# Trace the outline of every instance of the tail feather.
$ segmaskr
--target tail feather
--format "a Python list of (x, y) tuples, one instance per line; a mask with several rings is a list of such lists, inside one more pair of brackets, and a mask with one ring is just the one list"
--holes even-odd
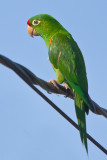
[(80, 133), (81, 140), (83, 144), (84, 143), (87, 153), (88, 153), (87, 140), (86, 126), (85, 111), (85, 104), (83, 100), (81, 98), (76, 92), (75, 94), (75, 105), (76, 115), (78, 120), (78, 124)]
[(71, 88), (71, 89), (73, 88), (75, 92), (75, 105), (76, 115), (78, 120), (78, 124), (80, 133), (81, 140), (83, 144), (84, 143), (87, 153), (88, 153), (87, 140), (86, 126), (85, 111), (88, 115), (89, 112), (89, 108), (90, 109), (93, 111), (94, 111), (94, 107), (89, 97), (88, 93), (84, 92), (81, 88), (82, 87), (80, 87), (74, 83), (68, 80), (67, 79), (67, 83)]
[[(94, 107), (91, 101), (90, 100), (88, 93), (83, 92), (81, 88), (77, 85), (73, 83), (70, 81), (68, 81), (68, 85), (72, 87), (74, 89), (77, 94), (78, 92), (78, 96), (79, 94), (80, 96), (88, 107), (93, 111), (94, 111)], [(85, 111), (88, 113), (88, 110)]]

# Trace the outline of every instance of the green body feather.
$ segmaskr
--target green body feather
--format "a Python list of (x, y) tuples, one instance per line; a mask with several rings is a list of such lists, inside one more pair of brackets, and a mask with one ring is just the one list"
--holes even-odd
[[(30, 19), (31, 25), (40, 36), (44, 39), (47, 46), (49, 50), (49, 59), (56, 73), (58, 82), (62, 83), (64, 82), (68, 84), (70, 88), (74, 90), (75, 94), (75, 100), (74, 98), (75, 104), (76, 114), (77, 116), (80, 135), (82, 141), (85, 145), (87, 151), (88, 150), (87, 145), (86, 123), (85, 114), (85, 110), (86, 110), (88, 114), (89, 107), (91, 110), (95, 110), (94, 109), (88, 94), (88, 85), (84, 60), (81, 52), (77, 44), (74, 40), (69, 32), (65, 29), (63, 27), (59, 22), (52, 17), (48, 15), (39, 15), (35, 16)], [(40, 24), (37, 26), (33, 26), (32, 23), (33, 19), (39, 20)]]

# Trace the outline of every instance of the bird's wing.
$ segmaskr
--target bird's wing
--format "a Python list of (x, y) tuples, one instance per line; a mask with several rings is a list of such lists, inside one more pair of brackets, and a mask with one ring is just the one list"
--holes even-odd
[(74, 41), (72, 37), (70, 38), (67, 37), (67, 35), (60, 33), (59, 33), (52, 37), (51, 42), (49, 49), (49, 58), (54, 67), (59, 69), (63, 76), (64, 76), (65, 80), (68, 84), (70, 86), (77, 92), (88, 106), (92, 109), (91, 106), (92, 104), (89, 103), (88, 89), (88, 85), (87, 81), (85, 65), (83, 57), (81, 52), (75, 41)]

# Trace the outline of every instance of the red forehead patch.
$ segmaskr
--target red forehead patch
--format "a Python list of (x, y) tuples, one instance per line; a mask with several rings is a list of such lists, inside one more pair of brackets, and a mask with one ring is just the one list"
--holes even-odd
[(31, 26), (30, 22), (30, 18), (27, 22), (28, 25)]

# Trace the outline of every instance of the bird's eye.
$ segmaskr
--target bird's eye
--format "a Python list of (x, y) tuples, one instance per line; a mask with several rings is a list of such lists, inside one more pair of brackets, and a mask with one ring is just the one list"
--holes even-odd
[(41, 21), (35, 20), (31, 23), (35, 26), (37, 26), (40, 22)]

